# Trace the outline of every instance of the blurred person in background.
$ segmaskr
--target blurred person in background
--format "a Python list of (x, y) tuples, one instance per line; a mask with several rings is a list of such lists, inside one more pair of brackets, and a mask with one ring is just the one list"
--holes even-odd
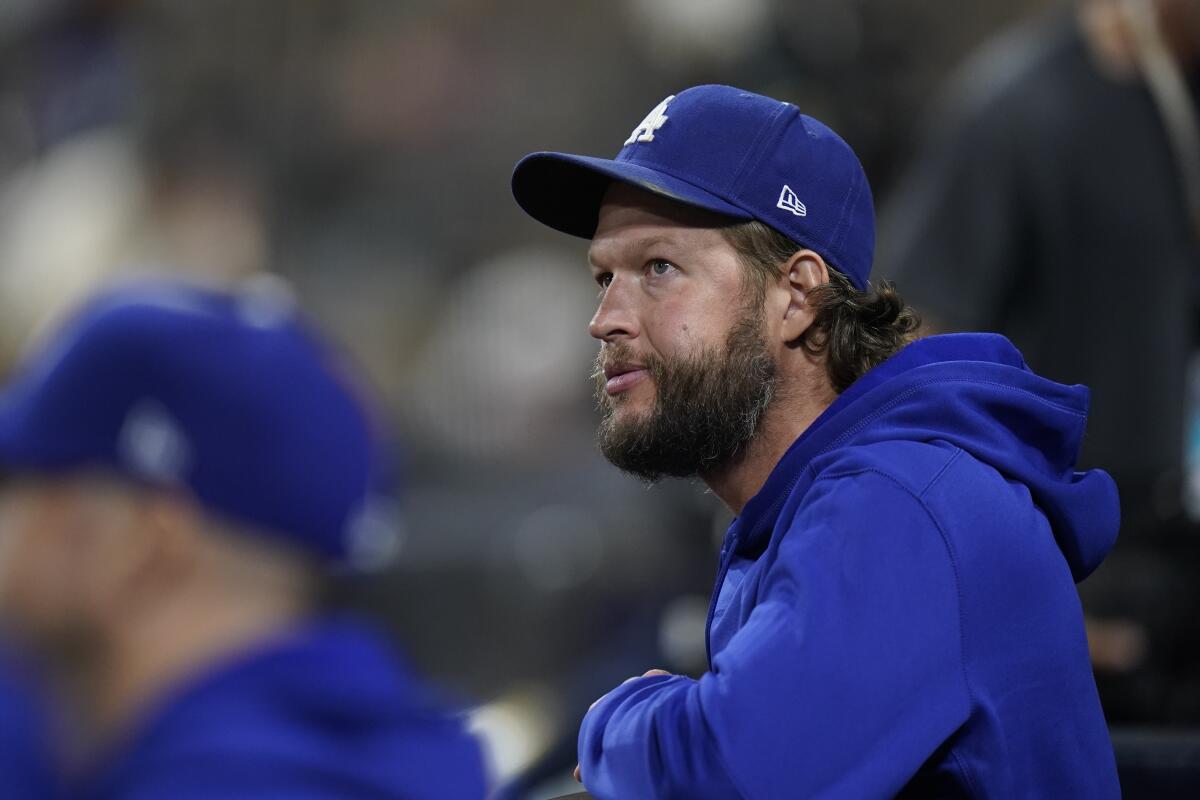
[(0, 618), (45, 668), (76, 724), (76, 741), (67, 742), (70, 798), (481, 798), (486, 790), (479, 748), (368, 625), (321, 607), (330, 572), (386, 558), (394, 536), (381, 479), (386, 473), (377, 424), (360, 386), (299, 317), (287, 293), (273, 283), (226, 293), (157, 280), (111, 290), (94, 298), (24, 363), (0, 396)]
[(52, 800), (59, 795), (52, 747), (49, 740), (49, 724), (45, 706), (41, 699), (39, 688), (28, 672), (28, 665), (20, 663), (16, 654), (6, 642), (0, 642), (0, 788), (6, 800)]
[(1187, 376), (1200, 340), (1200, 139), (1195, 100), (1200, 87), (1200, 3), (1195, 0), (1081, 0), (1029, 21), (983, 48), (953, 81), (940, 107), (928, 116), (920, 156), (885, 208), (880, 272), (901, 282), (909, 298), (935, 330), (996, 330), (1010, 337), (1036, 370), (1092, 388), (1092, 412), (1080, 462), (1109, 468), (1121, 489), (1123, 534), (1112, 558), (1081, 589), (1089, 616), (1089, 639), (1105, 710), (1114, 722), (1200, 722), (1200, 638), (1193, 623), (1200, 608), (1196, 577), (1200, 572), (1200, 504), (1181, 502), (1200, 478), (1200, 404)]
[(1106, 473), (1073, 471), (1087, 417), (1087, 389), (1057, 384), (1033, 374), (1008, 340), (990, 333), (913, 339), (919, 321), (890, 284), (870, 285), (875, 223), (870, 187), (853, 150), (830, 129), (789, 104), (726, 86), (699, 86), (664, 99), (632, 131), (615, 160), (548, 152), (531, 153), (516, 166), (511, 188), (524, 211), (552, 228), (591, 240), (588, 257), (600, 300), (588, 330), (601, 343), (595, 372), (602, 452), (614, 465), (651, 483), (664, 476), (698, 477), (737, 515), (726, 536), (706, 630), (709, 668), (698, 680), (652, 668), (596, 700), (580, 726), (577, 777), (598, 798), (989, 796), (1117, 797), (1120, 793), (1108, 734), (1092, 675), (1076, 586), (1112, 548), (1118, 523), (1117, 489)]

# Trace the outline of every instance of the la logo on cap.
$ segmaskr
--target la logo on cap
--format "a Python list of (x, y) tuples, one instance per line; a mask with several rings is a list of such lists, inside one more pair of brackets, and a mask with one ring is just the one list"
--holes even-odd
[(180, 483), (191, 459), (191, 450), (187, 438), (179, 424), (162, 403), (152, 398), (146, 398), (135, 404), (128, 413), (118, 436), (118, 452), (127, 467), (143, 478), (164, 483)]
[(638, 142), (649, 142), (654, 140), (654, 133), (668, 121), (665, 111), (669, 103), (676, 98), (674, 94), (665, 99), (654, 108), (631, 133), (628, 139), (624, 142), (625, 146)]

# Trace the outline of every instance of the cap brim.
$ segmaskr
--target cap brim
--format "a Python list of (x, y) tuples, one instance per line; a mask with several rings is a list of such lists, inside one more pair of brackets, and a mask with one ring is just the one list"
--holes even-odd
[(11, 387), (6, 387), (0, 394), (0, 469), (9, 473), (27, 468), (34, 459), (31, 459), (21, 435), (22, 410), (17, 392)]
[(751, 215), (717, 196), (688, 182), (654, 169), (629, 162), (550, 152), (537, 152), (527, 156), (518, 163), (512, 176), (512, 191), (519, 205), (531, 216), (549, 227), (574, 236), (589, 239), (595, 234), (600, 207), (606, 191), (613, 181), (620, 181), (678, 202), (741, 220), (750, 219)]
[(12, 415), (0, 413), (0, 472), (10, 474), (40, 468), (40, 463), (28, 453), (21, 436), (19, 425)]
[(63, 443), (39, 443), (31, 440), (28, 434), (28, 416), (31, 410), (30, 399), (19, 382), (14, 382), (0, 390), (0, 470), (9, 473), (31, 471), (51, 471), (69, 466), (68, 452), (59, 452)]

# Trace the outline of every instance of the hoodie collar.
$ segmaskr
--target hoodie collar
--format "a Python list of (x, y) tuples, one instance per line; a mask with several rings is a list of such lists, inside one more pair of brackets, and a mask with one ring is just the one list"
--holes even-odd
[(1077, 582), (1090, 573), (1114, 544), (1120, 518), (1116, 487), (1103, 471), (1075, 472), (1075, 464), (1086, 421), (1089, 396), (1086, 387), (1057, 384), (1034, 375), (1008, 340), (996, 334), (952, 334), (918, 340), (863, 376), (832, 403), (788, 449), (763, 486), (731, 526), (727, 545), (750, 557), (764, 549), (785, 501), (809, 472), (811, 462), (822, 453), (847, 444), (889, 440), (946, 441), (1028, 487), (1036, 504), (1045, 512)]
[(811, 460), (825, 450), (847, 427), (860, 419), (861, 415), (849, 411), (859, 405), (859, 401), (890, 380), (918, 367), (948, 361), (987, 361), (1004, 364), (1022, 370), (1028, 370), (1019, 352), (1005, 337), (994, 334), (949, 334), (917, 340), (865, 374), (838, 396), (796, 440), (783, 455), (760, 490), (745, 506), (735, 522), (743, 544), (749, 544), (770, 530), (784, 502)]

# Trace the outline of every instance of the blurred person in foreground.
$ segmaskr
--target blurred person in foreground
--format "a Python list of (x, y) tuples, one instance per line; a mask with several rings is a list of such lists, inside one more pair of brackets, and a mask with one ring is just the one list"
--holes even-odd
[(1036, 370), (1091, 387), (1095, 400), (1080, 463), (1109, 469), (1122, 493), (1122, 537), (1112, 557), (1082, 589), (1100, 690), (1111, 722), (1200, 722), (1200, 640), (1194, 625), (1200, 602), (1194, 579), (1200, 568), (1199, 504), (1186, 513), (1183, 497), (1200, 498), (1200, 397), (1193, 388), (1189, 410), (1188, 371), (1200, 344), (1200, 140), (1195, 99), (1200, 88), (1200, 3), (1196, 0), (1077, 0), (1005, 33), (969, 61), (927, 123), (919, 158), (885, 207), (880, 271), (898, 281), (929, 324), (942, 331), (992, 329), (1010, 336)]
[(370, 626), (321, 608), (322, 585), (333, 568), (357, 564), (386, 539), (380, 494), (383, 455), (373, 418), (342, 366), (278, 290), (211, 291), (171, 282), (146, 282), (100, 294), (27, 360), (0, 395), (0, 462), (6, 475), (0, 497), (0, 613), (13, 632), (45, 666), (79, 727), (81, 755), (69, 781), (72, 798), (482, 798), (485, 789), (479, 749), (456, 719), (442, 712)]
[(856, 155), (832, 130), (787, 103), (724, 86), (702, 86), (665, 99), (635, 128), (615, 160), (551, 153), (532, 153), (515, 168), (512, 190), (524, 209), (544, 224), (591, 240), (589, 262), (601, 295), (589, 330), (601, 343), (597, 366), (601, 450), (616, 466), (650, 481), (665, 475), (698, 477), (737, 514), (726, 536), (707, 630), (709, 669), (699, 680), (652, 670), (603, 695), (584, 718), (578, 740), (581, 781), (598, 798), (965, 797), (1118, 797), (1113, 754), (1091, 672), (1075, 583), (1090, 574), (1112, 546), (1119, 516), (1116, 489), (1106, 473), (1073, 471), (1086, 419), (1088, 391), (1038, 378), (1006, 339), (985, 333), (913, 340), (917, 319), (891, 286), (868, 283), (875, 243), (872, 195)]

